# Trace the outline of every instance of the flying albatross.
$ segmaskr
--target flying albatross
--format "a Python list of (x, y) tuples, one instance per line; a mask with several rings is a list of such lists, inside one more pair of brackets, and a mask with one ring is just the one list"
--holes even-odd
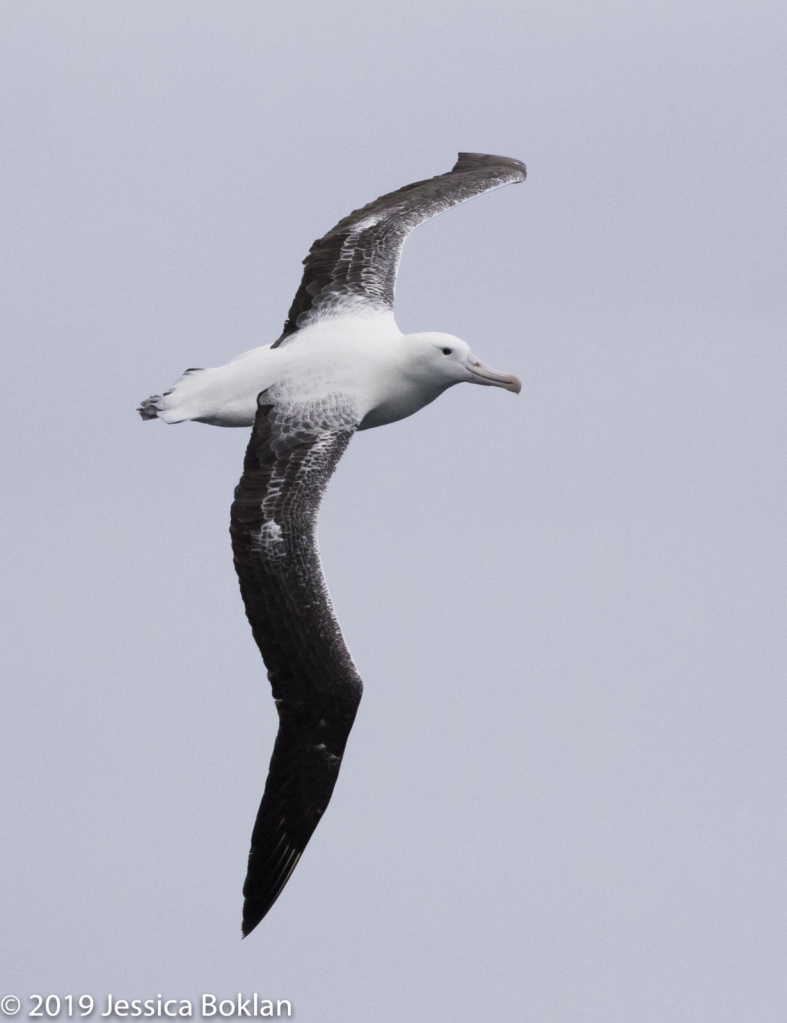
[(252, 835), (244, 894), (243, 935), (248, 935), (272, 907), (291, 875), (330, 800), (362, 692), (362, 683), (342, 636), (322, 574), (316, 538), (317, 513), (328, 482), (355, 431), (388, 424), (415, 413), (453, 385), (463, 381), (520, 392), (518, 377), (497, 373), (481, 363), (459, 337), (435, 332), (402, 335), (394, 320), (394, 289), (401, 251), (408, 234), (426, 220), (477, 195), (527, 177), (522, 162), (498, 156), (462, 153), (450, 172), (402, 187), (351, 213), (311, 246), (303, 276), (281, 336), (273, 344), (245, 353), (221, 368), (189, 369), (170, 391), (141, 402), (140, 416), (172, 423), (190, 420), (231, 428), (254, 425), (231, 512), (231, 533), (235, 564), (247, 617), (266, 666), (280, 721), (265, 788)]

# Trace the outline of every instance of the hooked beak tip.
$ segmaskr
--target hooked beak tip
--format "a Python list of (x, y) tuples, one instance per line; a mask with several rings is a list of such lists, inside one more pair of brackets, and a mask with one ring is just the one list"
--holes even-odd
[(490, 369), (478, 361), (472, 361), (468, 367), (471, 373), (473, 382), (490, 386), (498, 386), (517, 394), (521, 392), (522, 385), (518, 377), (512, 374), (502, 374)]

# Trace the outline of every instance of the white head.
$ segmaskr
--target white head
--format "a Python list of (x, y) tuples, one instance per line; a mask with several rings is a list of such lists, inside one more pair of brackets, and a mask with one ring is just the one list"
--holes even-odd
[(485, 366), (474, 356), (465, 342), (449, 334), (431, 332), (398, 336), (391, 339), (391, 346), (381, 345), (377, 350), (381, 359), (375, 381), (376, 386), (364, 388), (362, 399), (359, 403), (362, 419), (359, 429), (363, 430), (393, 422), (411, 415), (433, 401), (449, 387), (462, 382), (502, 387), (517, 393), (522, 389), (518, 377), (497, 373)]
[(521, 383), (515, 375), (501, 374), (488, 368), (475, 357), (466, 342), (452, 335), (438, 332), (427, 332), (407, 335), (403, 339), (408, 349), (407, 369), (424, 389), (434, 390), (434, 397), (449, 387), (461, 382), (501, 387), (516, 393), (521, 391)]

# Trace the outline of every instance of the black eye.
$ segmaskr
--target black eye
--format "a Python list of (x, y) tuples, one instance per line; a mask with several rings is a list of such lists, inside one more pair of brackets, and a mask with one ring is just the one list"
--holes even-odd
[(442, 352), (444, 355), (448, 355), (452, 354), (452, 349), (450, 348), (442, 348)]

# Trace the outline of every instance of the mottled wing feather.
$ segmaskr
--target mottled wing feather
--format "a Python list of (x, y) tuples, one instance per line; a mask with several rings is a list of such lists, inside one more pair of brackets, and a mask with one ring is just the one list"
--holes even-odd
[(361, 307), (389, 311), (393, 309), (395, 284), (402, 247), (409, 233), (423, 222), (452, 207), (489, 190), (526, 179), (525, 164), (510, 158), (481, 154), (461, 153), (451, 172), (411, 184), (377, 199), (346, 217), (322, 238), (315, 242), (304, 262), (305, 270), (282, 334), (272, 347), (285, 344), (290, 336), (303, 327), (321, 318)]
[(322, 574), (315, 536), (317, 514), (325, 488), (358, 423), (355, 411), (340, 395), (307, 406), (271, 404), (269, 392), (261, 393), (256, 420), (231, 512), (231, 537), (242, 596), (254, 636), (266, 665), (280, 720), (265, 789), (253, 831), (244, 896), (243, 934), (248, 934), (270, 909), (290, 876), (330, 800), (363, 688), (336, 621)]

